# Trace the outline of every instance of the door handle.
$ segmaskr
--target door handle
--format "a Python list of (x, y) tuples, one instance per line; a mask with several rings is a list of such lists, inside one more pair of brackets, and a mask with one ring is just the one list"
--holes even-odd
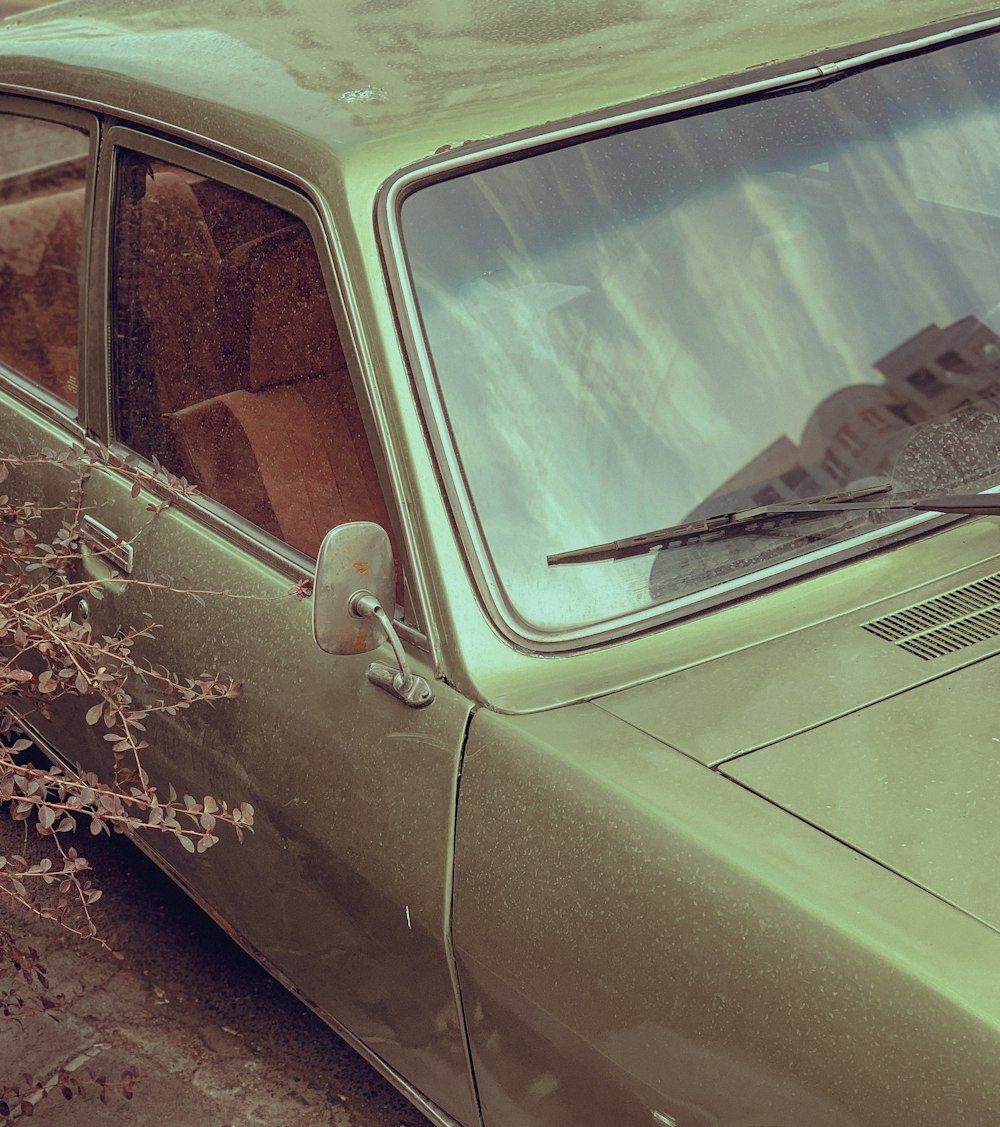
[(81, 522), (79, 533), (81, 540), (88, 544), (102, 559), (113, 565), (126, 575), (131, 575), (133, 567), (133, 550), (132, 545), (89, 515), (84, 515)]

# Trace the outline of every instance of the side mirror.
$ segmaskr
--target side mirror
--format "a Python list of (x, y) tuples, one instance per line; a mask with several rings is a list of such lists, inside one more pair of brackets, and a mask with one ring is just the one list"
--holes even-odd
[(384, 608), (393, 606), (395, 587), (394, 565), (390, 541), (384, 529), (374, 523), (354, 522), (335, 527), (324, 538), (318, 554), (313, 593), (313, 626), (315, 639), (320, 649), (333, 654), (358, 654), (371, 651), (387, 640), (393, 651), (396, 667), (376, 660), (368, 669), (368, 679), (412, 708), (424, 708), (433, 701), (433, 693), (428, 681), (410, 671), (404, 650), (391, 619)]
[(359, 596), (369, 595), (382, 607), (393, 608), (395, 586), (392, 552), (388, 535), (379, 525), (367, 522), (355, 522), (336, 526), (324, 538), (318, 555), (313, 594), (313, 620), (315, 641), (321, 649), (330, 654), (355, 654), (369, 652), (379, 646), (386, 637), (385, 629), (374, 616), (359, 617), (354, 605)]

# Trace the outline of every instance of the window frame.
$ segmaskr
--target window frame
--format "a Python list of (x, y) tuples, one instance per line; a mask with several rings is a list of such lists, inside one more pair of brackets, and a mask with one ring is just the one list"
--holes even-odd
[(30, 118), (82, 131), (88, 138), (87, 169), (84, 184), (85, 198), (81, 229), (80, 266), (78, 281), (78, 300), (77, 365), (78, 395), (76, 408), (40, 385), (33, 379), (6, 366), (0, 357), (0, 387), (25, 402), (46, 419), (68, 430), (74, 437), (84, 440), (90, 424), (89, 410), (93, 385), (100, 382), (100, 372), (89, 369), (88, 360), (91, 354), (90, 338), (95, 330), (90, 318), (92, 297), (89, 284), (92, 268), (91, 260), (101, 138), (101, 123), (98, 116), (86, 110), (57, 103), (31, 99), (0, 91), (0, 115)]
[[(116, 194), (122, 152), (135, 152), (205, 177), (283, 209), (305, 224), (317, 255), (352, 386), (372, 452), (379, 483), (399, 550), (406, 588), (405, 605), (395, 610), (404, 634), (418, 649), (430, 650), (429, 642), (419, 627), (411, 586), (406, 580), (409, 562), (385, 455), (365, 381), (361, 377), (359, 353), (349, 325), (332, 248), (319, 212), (300, 190), (191, 145), (141, 131), (127, 124), (109, 124), (102, 134), (97, 189), (100, 211), (94, 220), (103, 252), (92, 256), (89, 290), (100, 297), (103, 334), (91, 342), (90, 362), (106, 376), (93, 384), (88, 414), (91, 429), (113, 452), (137, 455), (145, 466), (152, 463), (117, 438), (114, 414), (114, 354), (112, 346), (112, 292)], [(194, 515), (225, 540), (296, 579), (313, 577), (316, 560), (257, 526), (212, 497), (199, 493), (192, 497), (173, 497), (174, 506)]]

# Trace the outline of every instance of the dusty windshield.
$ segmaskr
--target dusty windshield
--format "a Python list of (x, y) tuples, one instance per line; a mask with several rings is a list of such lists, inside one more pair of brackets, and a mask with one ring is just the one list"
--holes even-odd
[(894, 62), (829, 83), (578, 143), (422, 187), (402, 204), (402, 231), (437, 388), (459, 467), (464, 510), (508, 614), (535, 633), (576, 629), (767, 573), (779, 578), (794, 563), (867, 538), (905, 513), (835, 514), (619, 559), (550, 566), (547, 556), (728, 510), (890, 482), (897, 496), (979, 490), (1000, 484), (1000, 73), (994, 40), (983, 39)]

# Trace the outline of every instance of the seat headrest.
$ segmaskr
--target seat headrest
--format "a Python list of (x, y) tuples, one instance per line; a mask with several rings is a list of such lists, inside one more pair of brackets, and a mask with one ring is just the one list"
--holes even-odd
[(253, 391), (332, 375), (346, 368), (319, 262), (309, 233), (298, 223), (243, 245), (225, 259), (218, 283), (217, 304), (228, 307), (227, 330), (221, 361), (245, 373), (244, 388)]

